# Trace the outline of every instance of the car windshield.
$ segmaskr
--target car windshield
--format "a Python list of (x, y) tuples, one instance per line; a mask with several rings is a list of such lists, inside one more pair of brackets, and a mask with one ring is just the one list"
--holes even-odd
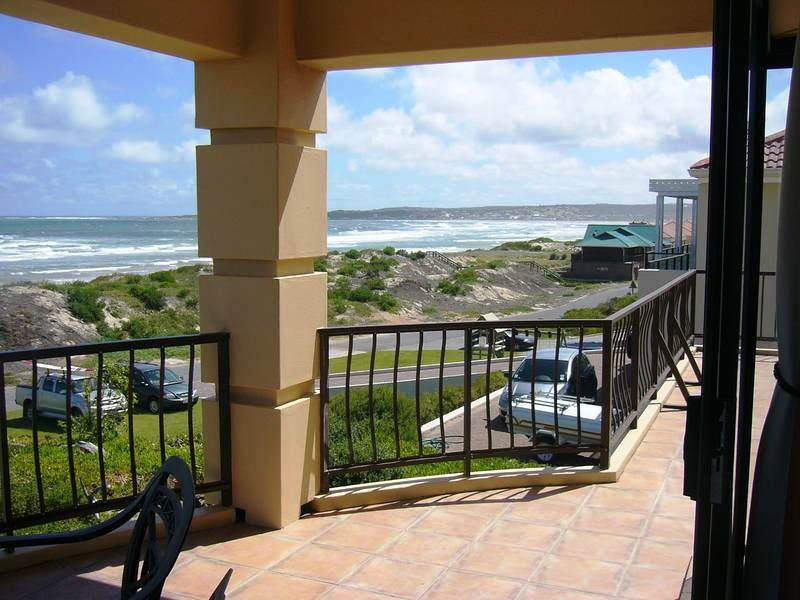
[(78, 380), (72, 382), (73, 393), (81, 394), (93, 391), (96, 389), (95, 378), (86, 378)]
[[(151, 384), (160, 385), (160, 369), (154, 369), (152, 370), (144, 371), (144, 375)], [(164, 386), (182, 382), (179, 376), (169, 369), (165, 369)]]
[[(555, 369), (555, 360), (550, 358), (537, 358), (535, 368), (536, 369), (534, 381), (539, 382), (552, 383)], [(522, 381), (531, 381), (531, 358), (526, 358), (514, 374), (514, 379)], [(568, 360), (558, 360), (558, 382), (566, 382), (568, 364)]]

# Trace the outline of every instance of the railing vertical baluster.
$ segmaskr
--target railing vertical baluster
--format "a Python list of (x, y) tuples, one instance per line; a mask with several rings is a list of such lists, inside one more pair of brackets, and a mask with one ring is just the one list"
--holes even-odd
[[(0, 469), (0, 480), (2, 496), (2, 500), (4, 532), (7, 535), (13, 535), (12, 523), (13, 519), (10, 473), (10, 462), (8, 438), (7, 423), (7, 413), (5, 399), (0, 404)], [(5, 382), (5, 363), (0, 362), (0, 380)]]
[(218, 401), (219, 407), (220, 471), (222, 480), (226, 485), (221, 494), (222, 505), (228, 506), (232, 505), (232, 451), (231, 428), (230, 383), (230, 334), (226, 332), (222, 334), (217, 344), (217, 362), (218, 368), (217, 377), (218, 381), (217, 386)]
[(128, 403), (128, 412), (127, 416), (128, 422), (128, 437), (130, 460), (130, 468), (132, 488), (132, 494), (138, 494), (138, 482), (135, 451), (134, 422), (133, 415), (135, 403), (133, 380), (135, 357), (135, 350), (129, 349), (128, 371), (127, 375), (128, 383), (127, 395)]
[(464, 335), (464, 354), (463, 361), (464, 391), (463, 442), (463, 453), (464, 457), (463, 470), (465, 478), (471, 476), (471, 448), (472, 426), (471, 418), (472, 406), (472, 333), (471, 329), (467, 328)]
[(439, 426), (440, 427), (441, 445), (441, 453), (445, 454), (445, 443), (446, 439), (444, 421), (443, 391), (444, 385), (444, 364), (447, 339), (447, 330), (441, 330), (442, 340), (440, 356), (438, 392)]
[(188, 391), (187, 402), (187, 421), (189, 441), (190, 461), (191, 472), (194, 481), (197, 482), (196, 457), (195, 450), (193, 411), (194, 376), (195, 348), (194, 344), (190, 344), (189, 349)]
[(348, 449), (348, 454), (350, 463), (354, 463), (354, 456), (353, 439), (350, 396), (351, 380), (351, 372), (353, 348), (353, 335), (348, 335), (348, 347), (346, 364), (345, 385), (345, 393), (344, 397), (345, 403), (345, 421)]
[(78, 506), (78, 497), (75, 470), (72, 425), (72, 372), (71, 355), (66, 356), (66, 371), (65, 408), (66, 428), (67, 448), (68, 466), (71, 491), (71, 495), (73, 508)]
[(96, 414), (96, 432), (98, 443), (98, 454), (99, 474), (101, 486), (101, 495), (104, 502), (108, 497), (108, 493), (105, 469), (104, 442), (102, 424), (103, 417), (102, 408), (104, 361), (104, 357), (102, 351), (98, 355), (97, 387), (95, 396)]
[(582, 371), (582, 362), (584, 358), (583, 352), (584, 340), (584, 327), (580, 325), (579, 330), (578, 357), (576, 361), (578, 370), (575, 381), (575, 389), (577, 401), (576, 407), (577, 417), (577, 429), (578, 445), (580, 446), (582, 442), (581, 402), (583, 372)]
[[(556, 340), (553, 379), (553, 416), (555, 435), (555, 444), (556, 446), (560, 445), (560, 439), (559, 422), (558, 418), (559, 414), (558, 405), (558, 387), (560, 380), (560, 369), (559, 358), (560, 348), (561, 328), (557, 326), (556, 333)], [(534, 402), (532, 396), (532, 411), (535, 410)]]
[[(492, 350), (494, 342), (494, 329), (487, 329), (486, 339), (487, 341), (486, 367), (485, 382), (485, 404), (486, 418), (487, 440), (487, 449), (492, 450), (492, 434), (490, 406), (490, 401), (489, 399), (491, 391), (490, 387), (491, 373), (491, 366)], [(470, 346), (471, 348), (471, 339)]]
[(46, 512), (43, 488), (41, 469), (39, 446), (38, 423), (38, 370), (37, 359), (32, 360), (32, 377), (31, 404), (30, 408), (31, 412), (32, 426), (33, 450), (35, 475), (40, 512)]
[(515, 339), (515, 328), (511, 327), (511, 339), (509, 347), (508, 378), (507, 382), (508, 410), (508, 426), (510, 439), (509, 440), (509, 444), (512, 449), (515, 447), (515, 437), (513, 411), (513, 378), (514, 368), (513, 363), (514, 359)]
[(640, 365), (641, 324), (641, 309), (637, 309), (632, 316), (632, 334), (630, 365), (632, 377), (630, 386), (633, 405), (636, 415), (631, 424), (631, 428), (637, 428), (640, 408), (639, 384), (640, 375), (639, 371)]
[(165, 433), (164, 410), (165, 363), (166, 357), (165, 347), (162, 344), (159, 349), (160, 353), (159, 384), (159, 396), (158, 400), (159, 406), (158, 416), (159, 432), (159, 442), (161, 459), (162, 463), (166, 460)]
[(374, 394), (374, 371), (377, 340), (377, 334), (373, 332), (372, 339), (368, 385), (368, 405), (369, 415), (370, 435), (372, 451), (372, 458), (373, 462), (377, 462), (377, 451), (376, 430), (375, 417)]
[(602, 369), (603, 391), (601, 421), (601, 444), (602, 448), (600, 463), (601, 469), (605, 469), (609, 468), (611, 434), (612, 400), (611, 382), (612, 383), (612, 328), (611, 321), (607, 320), (603, 325), (603, 342)]
[(330, 488), (330, 484), (328, 471), (330, 464), (329, 437), (329, 350), (330, 338), (325, 332), (320, 332), (320, 432), (320, 491), (324, 493), (328, 492)]
[(531, 370), (530, 381), (531, 389), (530, 393), (531, 401), (531, 443), (533, 447), (537, 446), (536, 434), (537, 434), (536, 408), (535, 403), (536, 400), (535, 395), (536, 373), (539, 332), (538, 328), (534, 327), (534, 339), (531, 356)]
[(401, 342), (401, 335), (399, 331), (396, 334), (395, 351), (393, 373), (393, 386), (392, 391), (393, 413), (394, 438), (395, 444), (395, 458), (399, 460), (401, 451), (400, 442), (399, 419), (398, 392), (398, 373)]
[(423, 442), (421, 428), (422, 424), (421, 420), (420, 399), (420, 387), (421, 367), (423, 347), (423, 340), (424, 334), (423, 330), (420, 330), (416, 366), (415, 393), (416, 427), (418, 439), (418, 455), (423, 456)]

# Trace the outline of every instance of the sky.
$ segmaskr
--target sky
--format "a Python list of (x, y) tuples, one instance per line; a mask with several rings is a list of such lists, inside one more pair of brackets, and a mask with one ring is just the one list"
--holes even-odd
[[(648, 203), (654, 200), (647, 190), (649, 178), (686, 177), (689, 164), (708, 154), (710, 91), (710, 48), (650, 52), (635, 52), (334, 72), (328, 75), (328, 134), (318, 136), (318, 144), (328, 150), (328, 209), (360, 209), (411, 205), (440, 207), (572, 203)], [(194, 129), (193, 66), (191, 62), (0, 15), (0, 215), (171, 215), (196, 213), (194, 146), (209, 143), (208, 131)], [(784, 128), (790, 71), (771, 71), (768, 86), (767, 132)]]

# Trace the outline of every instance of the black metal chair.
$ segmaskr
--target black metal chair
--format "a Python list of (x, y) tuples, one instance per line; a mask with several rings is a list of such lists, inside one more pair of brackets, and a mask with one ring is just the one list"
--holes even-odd
[[(194, 514), (195, 488), (192, 476), (187, 466), (180, 458), (170, 456), (155, 474), (148, 485), (133, 503), (109, 520), (95, 526), (69, 532), (23, 536), (12, 536), (0, 538), (0, 547), (13, 548), (81, 542), (105, 535), (129, 522), (135, 514), (139, 513), (132, 532), (124, 567), (121, 589), (121, 600), (148, 600), (160, 598), (162, 588), (178, 557), (189, 529)], [(229, 572), (211, 598), (224, 598)], [(156, 517), (164, 524), (164, 536), (159, 538), (157, 529), (158, 525)], [(172, 486), (168, 481), (171, 477), (176, 481)]]

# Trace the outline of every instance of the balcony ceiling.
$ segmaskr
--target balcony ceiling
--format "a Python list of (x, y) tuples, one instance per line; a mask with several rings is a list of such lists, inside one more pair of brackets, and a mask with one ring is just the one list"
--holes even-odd
[[(411, 64), (598, 52), (704, 46), (711, 44), (712, 0), (506, 0), (491, 2), (484, 0), (323, 0), (296, 0), (298, 24), (296, 31), (297, 58), (306, 65), (325, 70), (394, 66)], [(194, 0), (119, 0), (1, 0), (0, 12), (18, 17), (197, 61), (225, 59), (241, 56), (246, 45), (245, 26), (248, 2), (261, 0), (203, 0), (203, 10), (197, 10)], [(771, 1), (771, 26), (774, 36), (791, 35), (800, 20), (800, 4), (794, 0)], [(290, 7), (290, 0), (280, 0)]]

